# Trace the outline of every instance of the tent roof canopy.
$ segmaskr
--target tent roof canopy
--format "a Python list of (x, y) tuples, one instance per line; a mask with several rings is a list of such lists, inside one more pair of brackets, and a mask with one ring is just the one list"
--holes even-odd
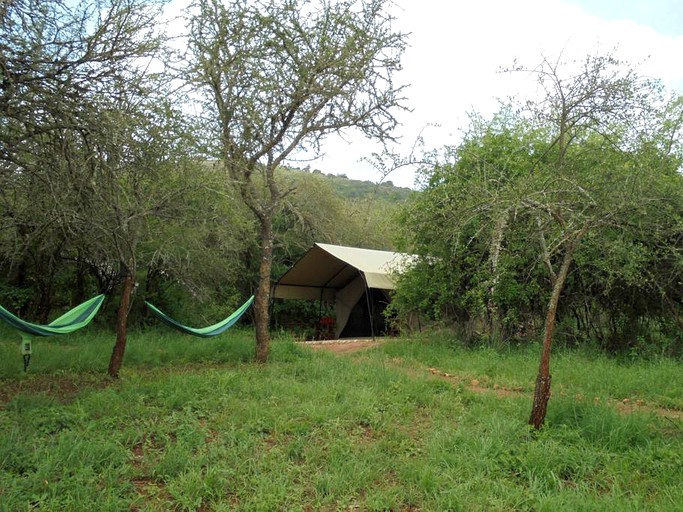
[(413, 257), (403, 253), (355, 248), (328, 244), (317, 243), (279, 279), (275, 286), (274, 293), (275, 298), (318, 300), (317, 299), (333, 300), (336, 292), (343, 288), (361, 274), (369, 288), (391, 290), (395, 288), (392, 274), (403, 270)]

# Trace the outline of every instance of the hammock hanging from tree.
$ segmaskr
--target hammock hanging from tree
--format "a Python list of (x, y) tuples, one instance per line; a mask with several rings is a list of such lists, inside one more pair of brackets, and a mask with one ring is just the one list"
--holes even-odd
[(156, 317), (169, 326), (182, 332), (191, 335), (201, 337), (212, 337), (221, 334), (234, 325), (253, 303), (254, 296), (251, 296), (245, 303), (227, 318), (222, 321), (210, 326), (202, 328), (194, 328), (186, 326), (171, 318), (149, 302), (144, 302)]
[(13, 327), (21, 331), (30, 335), (45, 336), (59, 335), (73, 332), (84, 327), (90, 323), (99, 310), (104, 300), (105, 295), (101, 294), (77, 306), (53, 321), (47, 325), (37, 324), (25, 321), (16, 316), (1, 306), (0, 307), (0, 318)]
[(104, 300), (105, 295), (101, 294), (77, 306), (48, 324), (46, 325), (33, 323), (25, 321), (8, 311), (4, 307), (0, 306), (0, 318), (19, 331), (22, 339), (21, 350), (24, 363), (24, 371), (27, 371), (32, 352), (30, 335), (47, 336), (67, 334), (82, 328), (89, 324), (98, 312)]

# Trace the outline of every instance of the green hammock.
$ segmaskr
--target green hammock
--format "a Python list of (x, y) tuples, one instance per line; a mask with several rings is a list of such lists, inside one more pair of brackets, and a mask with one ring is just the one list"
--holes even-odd
[(105, 295), (101, 294), (77, 306), (47, 325), (37, 324), (25, 321), (14, 315), (0, 305), (0, 318), (15, 328), (30, 335), (45, 336), (59, 335), (70, 333), (84, 327), (90, 323), (99, 310), (104, 300)]
[(251, 296), (244, 304), (227, 318), (220, 322), (204, 328), (193, 328), (181, 324), (164, 313), (149, 302), (145, 302), (154, 315), (169, 326), (187, 334), (200, 337), (212, 337), (221, 334), (234, 325), (253, 303), (254, 296)]

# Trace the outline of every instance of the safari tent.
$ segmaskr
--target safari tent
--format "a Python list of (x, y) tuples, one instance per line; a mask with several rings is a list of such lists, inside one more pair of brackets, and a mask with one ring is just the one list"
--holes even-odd
[(413, 258), (409, 255), (400, 253), (317, 243), (275, 283), (273, 297), (283, 299), (298, 299), (324, 301), (334, 304), (336, 317), (334, 332), (336, 338), (377, 336), (387, 330), (382, 313), (390, 300), (390, 291), (395, 288), (394, 277), (396, 273), (400, 273)]

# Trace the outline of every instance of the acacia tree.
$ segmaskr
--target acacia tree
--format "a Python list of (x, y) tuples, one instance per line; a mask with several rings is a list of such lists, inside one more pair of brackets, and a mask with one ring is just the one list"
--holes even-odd
[[(492, 303), (499, 307), (504, 299), (533, 305), (537, 316), (543, 315), (543, 345), (529, 423), (536, 428), (543, 426), (551, 387), (550, 360), (557, 318), (568, 282), (578, 268), (585, 277), (595, 268), (611, 279), (645, 291), (666, 274), (657, 268), (660, 261), (667, 261), (669, 279), (677, 273), (677, 219), (663, 221), (660, 211), (672, 212), (680, 201), (681, 184), (680, 169), (680, 101), (668, 103), (657, 82), (640, 78), (631, 68), (609, 57), (590, 57), (567, 77), (567, 67), (545, 60), (534, 70), (545, 93), (539, 102), (527, 104), (528, 110), (513, 114), (511, 121), (501, 124), (495, 119), (454, 151), (454, 161), (429, 170), (427, 192), (406, 215), (410, 241), (425, 240), (441, 260), (427, 259), (427, 270), (440, 279), (450, 279), (452, 300), (468, 315), (480, 319)], [(661, 294), (669, 294), (671, 287), (661, 281)], [(602, 283), (587, 283), (593, 290), (601, 287)], [(666, 303), (675, 309), (670, 297)]]
[(354, 1), (292, 0), (230, 1), (198, 0), (191, 7), (187, 79), (203, 94), (207, 114), (213, 124), (219, 153), (228, 176), (238, 186), (242, 199), (258, 220), (260, 249), (258, 279), (255, 304), (257, 361), (266, 362), (269, 349), (269, 308), (274, 240), (273, 220), (289, 190), (282, 190), (275, 177), (280, 166), (297, 150), (319, 151), (321, 142), (326, 136), (354, 128), (368, 136), (383, 141), (389, 139), (396, 124), (395, 110), (402, 107), (401, 87), (394, 84), (394, 75), (400, 68), (400, 58), (406, 45), (406, 36), (392, 29), (392, 19), (386, 11), (387, 0)]
[[(163, 100), (163, 88), (150, 72), (149, 64), (158, 56), (162, 43), (157, 22), (161, 4), (153, 0), (83, 0), (75, 1), (19, 0), (5, 3), (0, 10), (0, 178), (16, 192), (24, 193), (20, 220), (15, 211), (7, 215), (17, 231), (31, 229), (31, 236), (15, 237), (20, 243), (32, 249), (25, 241), (48, 240), (49, 258), (66, 257), (89, 264), (123, 283), (117, 319), (117, 337), (108, 372), (117, 377), (125, 348), (127, 318), (132, 292), (136, 284), (138, 245), (146, 238), (148, 216), (168, 213), (181, 191), (162, 187), (162, 178), (170, 179), (186, 152), (173, 108)], [(31, 203), (41, 205), (42, 216), (31, 215)], [(28, 251), (16, 250), (20, 256)]]
[(188, 170), (193, 170), (197, 164), (192, 159), (192, 140), (182, 134), (189, 129), (170, 105), (159, 99), (147, 103), (133, 100), (132, 104), (127, 101), (101, 117), (108, 132), (90, 140), (98, 156), (91, 164), (94, 181), (89, 190), (91, 198), (81, 221), (82, 228), (90, 230), (90, 252), (94, 253), (99, 264), (118, 269), (118, 278), (122, 283), (116, 325), (116, 342), (111, 355), (108, 371), (111, 377), (118, 377), (126, 347), (128, 319), (133, 293), (138, 284), (138, 272), (150, 262), (151, 257), (142, 250), (143, 246), (153, 243), (163, 247), (162, 230), (154, 220), (169, 222), (184, 215), (189, 206), (185, 198), (198, 184), (188, 183)]
[(73, 220), (83, 198), (72, 179), (85, 169), (77, 163), (93, 156), (83, 157), (90, 149), (86, 140), (102, 128), (99, 116), (109, 99), (121, 96), (122, 92), (135, 95), (139, 73), (160, 41), (153, 34), (158, 7), (145, 0), (81, 0), (77, 1), (18, 0), (3, 3), (0, 9), (0, 192), (4, 205), (2, 223), (11, 242), (3, 255), (10, 268), (15, 268), (18, 284), (25, 280), (22, 276), (32, 257), (42, 269), (34, 274), (41, 296), (40, 316), (45, 319), (49, 311), (53, 274), (61, 254), (74, 239)]
[(546, 266), (552, 289), (547, 309), (542, 350), (529, 423), (539, 429), (544, 423), (551, 386), (550, 357), (559, 301), (577, 250), (586, 234), (620, 222), (626, 209), (634, 203), (642, 203), (648, 199), (647, 186), (660, 170), (642, 167), (634, 157), (642, 141), (653, 138), (659, 128), (659, 109), (662, 103), (661, 86), (658, 82), (642, 78), (629, 66), (608, 55), (587, 57), (573, 74), (565, 76), (566, 63), (543, 60), (533, 71), (544, 94), (542, 100), (529, 106), (531, 115), (550, 132), (549, 146), (538, 159), (537, 169), (533, 169), (528, 181), (529, 187), (522, 202), (524, 206), (536, 212), (541, 257)]

